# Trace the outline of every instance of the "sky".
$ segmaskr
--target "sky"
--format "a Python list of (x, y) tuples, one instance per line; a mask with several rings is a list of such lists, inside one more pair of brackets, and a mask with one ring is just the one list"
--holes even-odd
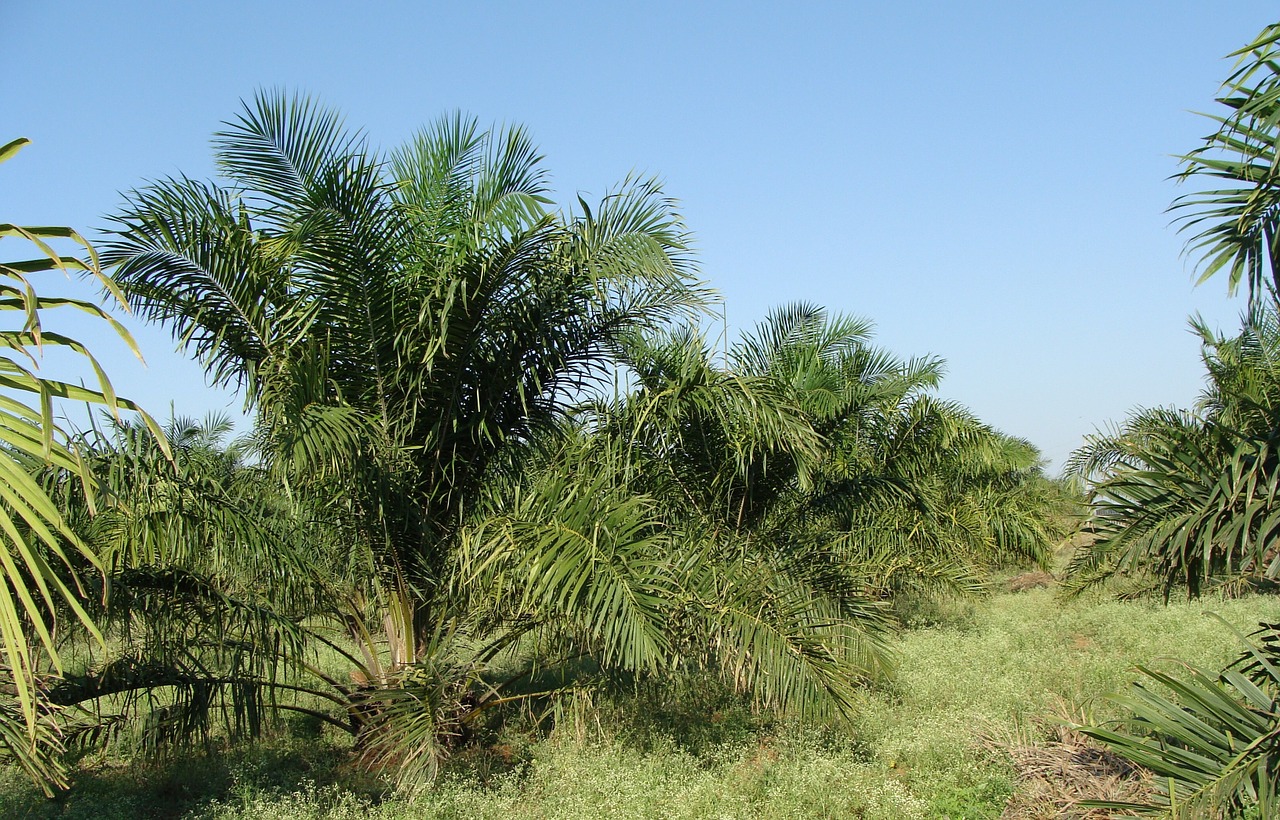
[[(1230, 333), (1244, 304), (1217, 278), (1199, 287), (1166, 208), (1182, 190), (1168, 177), (1213, 126), (1203, 117), (1233, 62), (1224, 58), (1277, 17), (1271, 2), (1024, 2), (572, 3), (466, 2), (92, 2), (0, 0), (0, 144), (22, 135), (34, 143), (0, 168), (0, 222), (75, 226), (93, 240), (122, 201), (121, 192), (166, 175), (213, 176), (209, 137), (258, 89), (297, 90), (339, 110), (379, 148), (391, 149), (440, 116), (460, 109), (487, 123), (522, 123), (542, 150), (561, 204), (597, 197), (632, 171), (660, 175), (693, 232), (702, 276), (723, 295), (730, 331), (752, 328), (773, 307), (802, 299), (876, 322), (876, 343), (903, 357), (936, 354), (948, 362), (940, 395), (961, 402), (998, 429), (1034, 442), (1056, 470), (1084, 436), (1143, 406), (1191, 406), (1203, 385), (1197, 345), (1186, 324), (1193, 312)], [(101, 359), (117, 390), (161, 417), (241, 410), (242, 399), (207, 387), (200, 367), (177, 353), (167, 331), (126, 319), (148, 363), (144, 368), (103, 326), (59, 316)], [(41, 292), (95, 293), (79, 283), (51, 282)], [(6, 239), (0, 254), (30, 256)]]

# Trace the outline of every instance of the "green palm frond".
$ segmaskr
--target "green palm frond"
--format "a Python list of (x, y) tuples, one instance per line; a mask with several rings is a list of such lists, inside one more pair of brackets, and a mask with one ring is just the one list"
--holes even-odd
[[(9, 393), (0, 400), (0, 437), (6, 456), (0, 459), (0, 588), (0, 646), (27, 732), (21, 741), (12, 721), (6, 722), (4, 735), (10, 750), (44, 786), (63, 783), (60, 771), (41, 751), (49, 737), (35, 682), (43, 667), (37, 653), (42, 650), (56, 671), (62, 667), (53, 639), (55, 612), (67, 612), (99, 642), (103, 639), (83, 602), (89, 597), (74, 566), (96, 573), (101, 568), (97, 557), (75, 533), (46, 492), (29, 472), (29, 462), (44, 462), (75, 474), (91, 498), (93, 481), (77, 450), (68, 444), (54, 422), (54, 399), (68, 399), (100, 404), (116, 415), (122, 409), (137, 410), (132, 403), (117, 397), (105, 374), (86, 346), (71, 338), (43, 328), (42, 311), (57, 307), (72, 307), (108, 324), (136, 354), (138, 349), (124, 328), (96, 305), (78, 300), (38, 297), (31, 277), (49, 271), (79, 271), (97, 279), (114, 298), (120, 296), (114, 285), (101, 271), (96, 253), (78, 233), (66, 227), (26, 227), (0, 223), (0, 239), (17, 239), (35, 247), (42, 257), (13, 263), (0, 263), (0, 310), (12, 311), (13, 325), (0, 331), (0, 383)], [(96, 390), (46, 379), (35, 371), (44, 345), (66, 347), (88, 361), (95, 375)], [(50, 243), (72, 241), (88, 255), (85, 259), (63, 256)], [(28, 141), (19, 139), (0, 147), (0, 159), (10, 159)], [(149, 417), (142, 413), (143, 423), (157, 430)], [(30, 397), (32, 404), (23, 403), (21, 396)]]
[(1277, 68), (1277, 26), (1268, 26), (1247, 46), (1231, 55), (1240, 58), (1235, 71), (1222, 87), (1217, 101), (1231, 112), (1220, 116), (1209, 116), (1218, 129), (1204, 139), (1204, 145), (1182, 157), (1185, 168), (1177, 175), (1182, 181), (1207, 176), (1213, 185), (1228, 185), (1182, 196), (1172, 204), (1182, 231), (1190, 233), (1186, 251), (1199, 257), (1201, 283), (1221, 271), (1226, 271), (1229, 293), (1245, 283), (1251, 301), (1264, 297), (1267, 288), (1280, 284), (1280, 183), (1277, 143), (1280, 138), (1280, 72)]
[(820, 720), (851, 716), (854, 691), (860, 681), (881, 677), (891, 666), (881, 631), (890, 621), (876, 606), (866, 606), (857, 620), (847, 619), (792, 574), (779, 572), (763, 563), (751, 565), (721, 566), (707, 565), (705, 580), (698, 585), (710, 593), (703, 601), (707, 626), (714, 641), (714, 656), (730, 682), (765, 706)]
[(364, 153), (363, 141), (345, 131), (342, 120), (334, 111), (324, 109), (304, 96), (259, 92), (225, 128), (214, 136), (215, 157), (222, 172), (240, 186), (286, 208), (298, 208), (311, 204), (312, 187), (333, 169), (345, 167), (352, 156)]
[(731, 350), (731, 358), (743, 372), (762, 375), (777, 371), (783, 362), (791, 359), (793, 366), (805, 358), (826, 363), (862, 350), (870, 340), (872, 325), (868, 320), (841, 316), (829, 318), (825, 309), (810, 303), (794, 303), (773, 310), (751, 335), (745, 337)]
[(64, 786), (68, 781), (63, 756), (68, 746), (68, 733), (64, 727), (57, 709), (42, 699), (39, 716), (33, 736), (27, 717), (13, 701), (0, 702), (0, 760), (20, 768), (34, 782), (42, 786), (47, 794), (51, 794), (51, 786)]
[(619, 493), (606, 470), (583, 477), (557, 471), (541, 476), (531, 489), (514, 494), (506, 513), (481, 522), (467, 532), (459, 555), (461, 578), (491, 600), (509, 599), (514, 610), (507, 617), (558, 623), (585, 636), (592, 654), (608, 667), (637, 671), (656, 671), (672, 663), (667, 618), (681, 596), (671, 557), (679, 550), (657, 517), (658, 511), (650, 498)]
[(144, 317), (169, 326), (177, 339), (198, 358), (215, 384), (254, 388), (259, 368), (272, 352), (292, 346), (315, 320), (315, 308), (299, 305), (292, 312), (282, 302), (291, 289), (282, 247), (263, 241), (256, 225), (232, 192), (183, 178), (166, 180), (132, 193), (126, 210), (115, 217), (116, 237), (103, 245), (103, 264), (114, 267), (115, 278), (130, 295), (134, 308)]
[(1119, 725), (1080, 727), (1082, 731), (1129, 760), (1151, 771), (1158, 799), (1150, 804), (1095, 804), (1100, 806), (1163, 815), (1171, 811), (1180, 816), (1243, 816), (1243, 811), (1256, 811), (1260, 817), (1274, 816), (1280, 805), (1280, 674), (1272, 645), (1246, 641), (1246, 656), (1253, 664), (1253, 677), (1231, 667), (1216, 674), (1188, 666), (1178, 674), (1138, 666), (1147, 680), (1133, 685), (1127, 692), (1110, 698), (1129, 715)]
[(414, 663), (396, 671), (383, 685), (363, 691), (359, 697), (360, 708), (373, 716), (357, 740), (363, 764), (373, 769), (391, 774), (401, 788), (414, 789), (430, 784), (436, 777), (443, 762), (460, 742), (470, 724), (486, 709), (504, 700), (498, 688), (486, 680), (483, 667), (465, 636), (452, 629), (440, 628), (432, 632), (420, 656)]
[[(279, 695), (303, 690), (313, 697), (326, 697), (326, 693), (289, 683), (286, 673), (305, 664), (304, 629), (275, 610), (272, 603), (241, 599), (229, 594), (223, 581), (180, 570), (143, 567), (114, 573), (113, 599), (99, 618), (113, 639), (113, 653), (87, 669), (64, 675), (47, 689), (47, 697), (54, 706), (84, 713), (68, 728), (82, 743), (105, 730), (109, 733), (121, 715), (140, 716), (138, 737), (144, 747), (153, 751), (206, 739), (218, 723), (232, 740), (258, 737), (268, 711), (292, 708)], [(116, 712), (94, 722), (91, 715), (102, 715), (104, 703)]]

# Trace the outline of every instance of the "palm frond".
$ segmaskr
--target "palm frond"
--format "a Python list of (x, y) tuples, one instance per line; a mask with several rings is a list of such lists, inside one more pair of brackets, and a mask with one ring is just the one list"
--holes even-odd
[(1111, 698), (1128, 716), (1120, 725), (1081, 727), (1082, 731), (1129, 760), (1153, 772), (1158, 800), (1148, 805), (1106, 804), (1110, 807), (1161, 815), (1171, 811), (1195, 816), (1256, 811), (1265, 818), (1280, 809), (1280, 703), (1276, 699), (1276, 684), (1280, 684), (1273, 655), (1263, 646), (1247, 642), (1247, 653), (1270, 688), (1267, 692), (1247, 676), (1229, 667), (1217, 675), (1188, 665), (1179, 674), (1138, 666), (1146, 680)]
[(621, 669), (656, 671), (672, 663), (666, 615), (679, 597), (679, 587), (669, 559), (676, 547), (656, 516), (658, 512), (648, 498), (618, 494), (607, 473), (576, 477), (555, 473), (545, 475), (526, 493), (516, 493), (505, 515), (480, 522), (466, 533), (458, 560), (465, 584), (483, 590), (486, 597), (496, 600), (511, 599), (512, 615), (560, 623), (585, 635), (591, 652), (605, 665)]
[[(41, 315), (45, 309), (69, 305), (100, 319), (106, 317), (101, 308), (74, 300), (48, 300), (38, 296), (29, 277), (48, 270), (84, 271), (106, 286), (109, 294), (120, 294), (100, 270), (96, 253), (73, 229), (0, 225), (0, 238), (18, 238), (36, 246), (45, 259), (0, 266), (0, 310), (18, 313), (18, 328), (0, 331), (0, 383), (10, 392), (0, 403), (0, 440), (6, 446), (0, 467), (0, 588), (0, 649), (12, 677), (19, 712), (25, 718), (26, 746), (8, 744), (34, 775), (57, 777), (57, 772), (38, 763), (46, 736), (34, 679), (41, 670), (36, 650), (41, 648), (57, 671), (62, 666), (53, 641), (54, 612), (67, 612), (100, 643), (103, 638), (82, 602), (87, 598), (75, 566), (94, 574), (101, 570), (98, 558), (71, 528), (50, 497), (29, 473), (27, 461), (45, 462), (73, 472), (89, 495), (93, 492), (93, 481), (81, 458), (54, 424), (54, 398), (68, 398), (102, 405), (114, 414), (135, 405), (117, 397), (105, 374), (86, 346), (67, 336), (44, 330)], [(94, 371), (97, 389), (78, 387), (46, 379), (17, 361), (15, 355), (36, 365), (44, 344), (68, 348), (87, 360)], [(57, 253), (49, 243), (68, 240), (77, 244), (87, 253), (87, 259), (73, 259)], [(108, 319), (107, 323), (136, 354), (137, 346), (119, 323)], [(18, 139), (0, 149), (0, 157), (9, 158), (27, 141)], [(158, 430), (149, 416), (141, 414), (143, 424)], [(33, 408), (13, 394), (31, 397)]]
[(1234, 293), (1243, 282), (1247, 288), (1251, 302), (1264, 296), (1267, 288), (1280, 285), (1280, 227), (1277, 194), (1280, 189), (1280, 164), (1276, 150), (1276, 127), (1280, 119), (1280, 73), (1277, 69), (1277, 28), (1269, 25), (1247, 46), (1231, 55), (1239, 57), (1237, 68), (1221, 88), (1217, 102), (1231, 112), (1220, 116), (1209, 116), (1218, 129), (1204, 139), (1202, 146), (1181, 157), (1185, 168), (1177, 175), (1181, 181), (1207, 176), (1217, 184), (1224, 180), (1229, 187), (1205, 190), (1179, 197), (1172, 206), (1182, 231), (1190, 233), (1185, 250), (1199, 257), (1201, 283), (1221, 271), (1226, 271), (1229, 292)]

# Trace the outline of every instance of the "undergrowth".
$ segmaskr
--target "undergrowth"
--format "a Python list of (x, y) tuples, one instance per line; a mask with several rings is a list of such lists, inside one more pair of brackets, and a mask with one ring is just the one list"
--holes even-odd
[(1215, 611), (1243, 632), (1276, 612), (1276, 598), (1255, 597), (1162, 604), (1091, 599), (1062, 602), (1051, 590), (1039, 589), (927, 612), (900, 640), (898, 676), (893, 684), (864, 693), (851, 727), (807, 727), (768, 718), (707, 678), (692, 677), (673, 688), (641, 687), (623, 698), (582, 692), (549, 715), (514, 721), (455, 754), (438, 783), (415, 794), (399, 794), (351, 764), (345, 742), (309, 726), (282, 724), (270, 740), (252, 748), (203, 750), (164, 761), (132, 760), (118, 753), (81, 759), (72, 790), (52, 801), (43, 798), (13, 770), (0, 773), (0, 818), (205, 818), (209, 820), (360, 818), (794, 817), (998, 819), (1019, 786), (1011, 751), (1042, 736), (1049, 743), (1061, 721), (1115, 716), (1104, 696), (1135, 678), (1131, 666), (1167, 655), (1210, 668), (1221, 666), (1237, 654), (1236, 638), (1204, 611)]

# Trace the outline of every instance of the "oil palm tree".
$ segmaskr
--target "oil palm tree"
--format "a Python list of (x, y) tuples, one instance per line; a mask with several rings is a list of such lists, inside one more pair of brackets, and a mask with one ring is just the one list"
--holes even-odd
[[(631, 340), (625, 359), (635, 376), (633, 389), (596, 408), (592, 421), (602, 444), (621, 440), (626, 446), (599, 461), (617, 460), (631, 487), (659, 499), (685, 533), (685, 542), (701, 544), (697, 565), (727, 582), (705, 584), (720, 605), (720, 621), (684, 620), (720, 637), (708, 643), (718, 647), (754, 647), (741, 658), (728, 651), (716, 662), (749, 691), (762, 680), (783, 681), (781, 700), (835, 713), (850, 693), (846, 682), (877, 676), (891, 665), (884, 640), (889, 618), (882, 598), (913, 582), (972, 588), (978, 565), (1043, 557), (1056, 535), (1045, 521), (1053, 505), (1034, 495), (1039, 460), (1030, 446), (1002, 437), (957, 407), (929, 396), (942, 371), (936, 359), (901, 361), (870, 344), (870, 323), (829, 314), (813, 304), (780, 307), (719, 358), (696, 330)], [(786, 657), (807, 659), (807, 678), (796, 664)]]
[[(360, 692), (343, 694), (352, 714), (371, 727), (370, 749), (411, 736), (430, 746), (421, 723), (387, 724), (421, 688), (425, 668), (475, 669), (509, 631), (502, 620), (478, 625), (473, 614), (488, 611), (475, 579), (491, 576), (493, 561), (478, 568), (463, 559), (463, 545), (487, 540), (515, 562), (502, 565), (542, 622), (580, 629), (602, 661), (635, 671), (666, 661), (653, 604), (627, 608), (627, 590), (668, 583), (642, 552), (663, 538), (645, 502), (577, 486), (547, 496), (555, 475), (529, 476), (527, 453), (558, 436), (567, 410), (607, 377), (626, 336), (696, 315), (707, 296), (694, 280), (681, 219), (654, 180), (630, 178), (599, 202), (562, 215), (551, 212), (542, 160), (522, 130), (486, 131), (460, 115), (443, 119), (383, 161), (343, 128), (335, 115), (303, 99), (261, 94), (215, 140), (223, 183), (171, 178), (132, 192), (103, 255), (140, 314), (170, 326), (181, 345), (202, 360), (212, 381), (241, 388), (256, 417), (259, 462), (306, 525), (319, 528), (325, 550), (306, 559), (322, 617), (344, 629)], [(560, 580), (514, 572), (536, 553)], [(620, 564), (600, 560), (595, 548), (610, 550)], [(590, 544), (565, 534), (594, 530)], [(525, 496), (500, 493), (526, 485)]]
[(607, 457), (632, 490), (654, 497), (682, 532), (685, 606), (677, 621), (685, 626), (680, 638), (690, 662), (704, 664), (764, 705), (825, 718), (848, 712), (857, 682), (883, 675), (892, 665), (886, 642), (889, 619), (879, 603), (868, 599), (855, 576), (821, 560), (822, 539), (792, 538), (784, 550), (774, 527), (778, 508), (811, 489), (807, 472), (821, 456), (825, 442), (800, 402), (800, 393), (770, 375), (746, 370), (733, 354), (719, 363), (698, 331), (688, 328), (672, 334), (630, 340), (625, 360), (635, 374), (635, 389), (592, 409), (598, 446), (613, 448)]
[(1196, 320), (1192, 326), (1200, 335), (1208, 383), (1194, 412), (1155, 408), (1137, 414), (1114, 431), (1094, 436), (1072, 458), (1067, 467), (1093, 482), (1091, 528), (1096, 538), (1076, 554), (1071, 571), (1080, 589), (1119, 574), (1149, 578), (1162, 586), (1166, 597), (1174, 587), (1184, 587), (1194, 597), (1207, 585), (1273, 583), (1280, 578), (1280, 556), (1273, 547), (1280, 522), (1276, 500), (1280, 487), (1279, 427), (1280, 409), (1280, 308), (1271, 300), (1256, 304), (1243, 318), (1239, 335), (1225, 338)]
[(794, 484), (807, 483), (812, 489), (791, 496), (788, 514), (774, 517), (780, 533), (817, 525), (846, 546), (856, 544), (863, 561), (878, 553), (899, 564), (913, 556), (921, 577), (946, 577), (925, 569), (971, 564), (974, 568), (1007, 562), (1044, 561), (1048, 546), (1059, 537), (1051, 523), (1053, 507), (1035, 448), (992, 430), (959, 405), (934, 396), (943, 372), (943, 362), (931, 356), (903, 361), (870, 344), (870, 324), (841, 317), (828, 317), (820, 307), (800, 304), (777, 310), (729, 353), (738, 370), (764, 375), (785, 387), (824, 441), (822, 456), (795, 473)]
[(1121, 573), (1145, 575), (1163, 585), (1166, 595), (1173, 586), (1185, 585), (1194, 596), (1204, 584), (1227, 580), (1274, 582), (1280, 569), (1271, 545), (1276, 527), (1278, 390), (1276, 358), (1279, 333), (1276, 302), (1280, 276), (1280, 196), (1279, 153), (1280, 72), (1276, 58), (1280, 25), (1268, 25), (1254, 40), (1231, 55), (1239, 59), (1217, 100), (1227, 111), (1210, 117), (1218, 126), (1200, 147), (1183, 157), (1182, 181), (1208, 179), (1223, 187), (1186, 194), (1172, 204), (1184, 231), (1191, 233), (1187, 251), (1199, 257), (1203, 280), (1226, 270), (1230, 292), (1246, 284), (1250, 304), (1237, 338), (1223, 338), (1195, 319), (1191, 326), (1200, 335), (1209, 384), (1195, 412), (1161, 409), (1140, 412), (1115, 430), (1092, 436), (1067, 467), (1094, 484), (1092, 526), (1099, 538), (1076, 556), (1072, 571), (1082, 586)]
[[(1250, 303), (1238, 337), (1224, 338), (1195, 319), (1192, 324), (1201, 337), (1208, 384), (1194, 412), (1160, 408), (1139, 412), (1113, 431), (1092, 436), (1067, 466), (1092, 483), (1090, 527), (1097, 538), (1077, 552), (1070, 570), (1080, 588), (1124, 573), (1163, 589), (1166, 598), (1179, 585), (1194, 597), (1210, 584), (1234, 587), (1274, 584), (1280, 577), (1280, 555), (1275, 547), (1280, 530), (1280, 424), (1280, 383), (1276, 363), (1280, 348), (1280, 222), (1279, 152), (1280, 73), (1276, 59), (1280, 25), (1270, 25), (1243, 49), (1218, 101), (1228, 109), (1202, 147), (1184, 157), (1183, 179), (1210, 178), (1224, 187), (1188, 194), (1173, 203), (1185, 230), (1192, 233), (1187, 249), (1201, 257), (1201, 281), (1226, 270), (1229, 292), (1246, 283)], [(1127, 714), (1120, 722), (1081, 729), (1123, 757), (1154, 772), (1155, 798), (1145, 805), (1103, 804), (1108, 808), (1161, 816), (1269, 817), (1277, 813), (1280, 776), (1275, 764), (1280, 726), (1275, 624), (1263, 624), (1262, 641), (1250, 642), (1240, 662), (1217, 673), (1189, 667), (1177, 673), (1139, 667), (1146, 679), (1113, 698)]]

